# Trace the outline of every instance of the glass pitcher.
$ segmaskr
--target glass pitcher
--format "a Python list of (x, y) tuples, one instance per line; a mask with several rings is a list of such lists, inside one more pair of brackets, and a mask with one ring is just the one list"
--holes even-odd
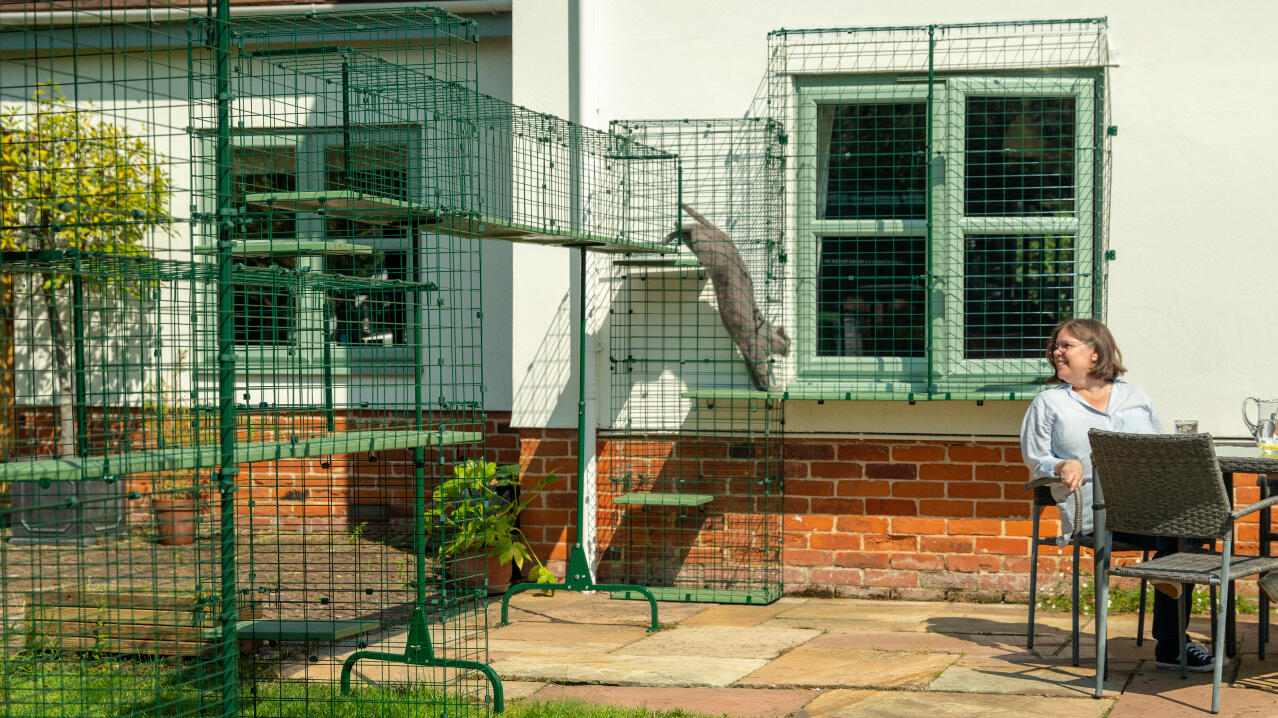
[[(1246, 397), (1242, 404), (1242, 412), (1244, 421), (1249, 431), (1256, 440), (1258, 447), (1265, 453), (1278, 453), (1278, 405), (1278, 399), (1263, 400), (1253, 397)], [(1254, 402), (1256, 406), (1254, 423), (1248, 411), (1248, 402)]]

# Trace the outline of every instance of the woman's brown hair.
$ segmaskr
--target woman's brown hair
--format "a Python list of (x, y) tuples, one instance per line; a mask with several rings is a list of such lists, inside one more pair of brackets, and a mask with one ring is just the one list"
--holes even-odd
[(1046, 359), (1053, 372), (1045, 382), (1050, 384), (1062, 382), (1056, 375), (1056, 366), (1053, 360), (1054, 348), (1060, 333), (1067, 330), (1079, 340), (1092, 347), (1097, 356), (1096, 364), (1089, 374), (1094, 378), (1112, 382), (1127, 371), (1122, 364), (1121, 354), (1111, 333), (1103, 323), (1096, 319), (1084, 318), (1075, 318), (1063, 322), (1053, 330), (1046, 347)]

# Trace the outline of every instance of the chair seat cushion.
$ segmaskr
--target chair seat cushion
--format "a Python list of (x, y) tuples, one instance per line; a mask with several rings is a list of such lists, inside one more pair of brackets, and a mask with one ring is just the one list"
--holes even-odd
[[(1127, 566), (1110, 568), (1109, 573), (1114, 576), (1124, 576), (1160, 581), (1219, 585), (1222, 565), (1221, 553), (1203, 550), (1181, 552)], [(1230, 563), (1230, 579), (1236, 579), (1278, 568), (1278, 557), (1234, 556)]]

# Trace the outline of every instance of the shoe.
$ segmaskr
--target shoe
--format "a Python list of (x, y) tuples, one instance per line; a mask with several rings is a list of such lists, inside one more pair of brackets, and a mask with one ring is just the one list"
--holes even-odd
[(1263, 575), (1258, 581), (1259, 585), (1271, 602), (1278, 603), (1278, 571), (1270, 571)]
[[(1203, 645), (1191, 642), (1186, 645), (1187, 663), (1187, 671), (1192, 672), (1211, 672), (1214, 668), (1214, 659)], [(1174, 654), (1170, 656), (1160, 656), (1156, 654), (1156, 664), (1158, 668), (1169, 669), (1179, 669), (1180, 665), (1179, 656)]]
[(1173, 599), (1179, 599), (1183, 591), (1183, 584), (1179, 583), (1156, 581), (1149, 581), (1155, 589)]

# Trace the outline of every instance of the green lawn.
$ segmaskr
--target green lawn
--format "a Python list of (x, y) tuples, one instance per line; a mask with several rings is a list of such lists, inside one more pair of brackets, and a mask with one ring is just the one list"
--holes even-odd
[[(206, 676), (160, 664), (112, 664), (55, 660), (27, 666), (25, 671), (0, 675), (0, 705), (4, 706), (3, 716), (17, 718), (182, 718), (214, 718), (221, 715), (217, 686)], [(451, 718), (485, 715), (485, 705), (425, 688), (362, 687), (343, 698), (331, 684), (290, 681), (267, 681), (242, 684), (239, 716), (258, 718)], [(694, 713), (602, 706), (572, 701), (508, 701), (503, 715), (513, 718), (557, 718), (568, 716), (587, 718), (704, 718)]]

